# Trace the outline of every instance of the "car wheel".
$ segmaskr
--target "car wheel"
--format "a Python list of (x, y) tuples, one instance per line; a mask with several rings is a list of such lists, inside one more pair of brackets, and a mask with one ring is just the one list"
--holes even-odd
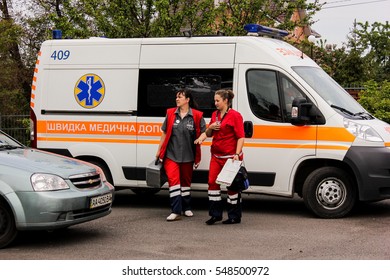
[(17, 231), (13, 214), (11, 210), (7, 204), (0, 200), (0, 248), (6, 247), (8, 245), (15, 239), (17, 235)]
[(303, 185), (303, 197), (305, 205), (318, 216), (324, 218), (340, 218), (348, 214), (352, 209), (356, 201), (356, 190), (348, 173), (336, 167), (322, 167), (309, 174)]

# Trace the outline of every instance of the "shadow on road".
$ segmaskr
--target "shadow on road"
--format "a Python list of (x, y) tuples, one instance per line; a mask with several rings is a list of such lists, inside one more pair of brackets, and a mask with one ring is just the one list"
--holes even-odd
[[(243, 210), (244, 212), (269, 214), (278, 215), (289, 215), (308, 218), (316, 218), (304, 204), (303, 199), (299, 197), (290, 198), (270, 196), (266, 195), (250, 194), (242, 193)], [(117, 190), (113, 207), (162, 208), (169, 208), (169, 192), (165, 189), (153, 195), (138, 195), (129, 190), (118, 191)], [(377, 216), (378, 218), (383, 217), (390, 217), (390, 199), (378, 202), (358, 202), (355, 207), (355, 209), (346, 217), (356, 217)], [(195, 210), (208, 210), (208, 198), (206, 192), (192, 192), (192, 205)], [(226, 194), (223, 194), (223, 200), (226, 204)]]

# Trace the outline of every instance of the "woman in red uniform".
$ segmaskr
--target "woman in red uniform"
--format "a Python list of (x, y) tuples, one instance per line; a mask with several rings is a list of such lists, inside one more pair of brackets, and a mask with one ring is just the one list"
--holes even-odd
[(176, 107), (168, 109), (165, 120), (162, 126), (163, 133), (160, 140), (160, 144), (156, 154), (156, 158), (163, 162), (164, 168), (168, 179), (171, 209), (171, 214), (167, 217), (167, 221), (174, 221), (180, 219), (182, 213), (188, 217), (194, 216), (190, 206), (191, 195), (190, 190), (193, 171), (193, 167), (197, 168), (201, 160), (200, 145), (195, 146), (194, 141), (207, 128), (203, 117), (203, 113), (193, 108), (195, 105), (191, 92), (186, 90), (180, 90), (176, 95)]
[[(214, 223), (222, 220), (222, 202), (220, 185), (216, 183), (216, 179), (228, 158), (235, 160), (243, 160), (243, 155), (242, 151), (245, 136), (243, 123), (243, 119), (240, 113), (231, 108), (232, 101), (234, 97), (233, 90), (217, 90), (214, 97), (215, 105), (217, 109), (212, 115), (209, 125), (205, 132), (201, 134), (199, 138), (195, 140), (195, 144), (200, 144), (208, 137), (213, 137), (211, 148), (211, 156), (208, 183), (209, 211), (210, 219), (206, 221), (206, 225), (213, 225)], [(228, 196), (227, 200), (228, 206), (228, 219), (222, 222), (225, 224), (233, 224), (240, 223), (242, 214), (241, 205), (241, 193), (229, 190), (227, 191)]]

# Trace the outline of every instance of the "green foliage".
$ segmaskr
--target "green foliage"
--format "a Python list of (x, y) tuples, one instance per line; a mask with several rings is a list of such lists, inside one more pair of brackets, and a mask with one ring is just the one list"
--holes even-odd
[[(4, 89), (6, 90), (1, 89), (0, 92), (0, 104), (2, 104), (0, 107), (0, 115), (7, 115), (24, 114), (29, 111), (28, 110), (28, 102), (26, 102), (23, 92), (19, 89), (9, 90), (11, 89)], [(0, 83), (1, 85), (1, 80)]]
[[(293, 30), (295, 26), (305, 25), (309, 23), (313, 15), (313, 11), (317, 9), (319, 3), (306, 4), (306, 1), (302, 0), (292, 1), (277, 1), (261, 0), (257, 1), (249, 0), (229, 0), (231, 1), (221, 2), (216, 9), (217, 20), (216, 22), (217, 30), (222, 30), (227, 35), (235, 36), (240, 35), (245, 35), (246, 33), (243, 28), (244, 25), (250, 23), (257, 23), (273, 27), (276, 25), (280, 29)], [(290, 20), (292, 15), (297, 9), (307, 10), (307, 17), (300, 22), (293, 22)]]
[(155, 14), (156, 16), (152, 23), (152, 31), (151, 35), (154, 37), (171, 36), (181, 36), (183, 30), (191, 30), (192, 35), (204, 35), (211, 34), (213, 29), (213, 25), (215, 22), (216, 15), (214, 7), (214, 0), (202, 0), (198, 1), (182, 0), (171, 1), (167, 0), (155, 0), (155, 7), (156, 9)]
[(359, 95), (359, 102), (363, 107), (377, 118), (382, 120), (390, 124), (390, 82), (386, 80), (380, 83), (372, 80), (364, 84), (364, 89)]
[(20, 112), (25, 109), (29, 99), (30, 90), (26, 85), (31, 83), (31, 79), (26, 70), (25, 66), (24, 66), (20, 56), (19, 47), (23, 33), (21, 26), (17, 24), (11, 19), (1, 19), (0, 22), (0, 96), (0, 113), (2, 114), (15, 111)]
[(314, 58), (317, 63), (340, 84), (345, 87), (353, 85), (361, 85), (370, 80), (381, 81), (390, 80), (390, 31), (388, 22), (384, 23), (375, 22), (371, 25), (368, 22), (364, 23), (356, 23), (354, 30), (349, 38), (347, 45), (337, 49), (336, 46), (330, 46), (321, 41), (319, 46), (314, 46)]

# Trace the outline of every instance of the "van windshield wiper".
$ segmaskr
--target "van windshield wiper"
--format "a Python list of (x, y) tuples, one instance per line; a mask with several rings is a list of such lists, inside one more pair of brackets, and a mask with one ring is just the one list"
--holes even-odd
[(366, 112), (361, 112), (353, 113), (350, 111), (342, 107), (335, 105), (330, 105), (330, 106), (339, 110), (352, 116), (357, 117), (357, 116), (362, 118), (363, 119), (372, 119), (373, 117), (372, 115)]
[(356, 116), (360, 116), (365, 119), (373, 119), (374, 117), (370, 114), (366, 112), (360, 112), (353, 114)]
[(329, 105), (333, 108), (335, 108), (339, 110), (352, 116), (355, 116), (355, 114), (344, 108), (333, 104)]

